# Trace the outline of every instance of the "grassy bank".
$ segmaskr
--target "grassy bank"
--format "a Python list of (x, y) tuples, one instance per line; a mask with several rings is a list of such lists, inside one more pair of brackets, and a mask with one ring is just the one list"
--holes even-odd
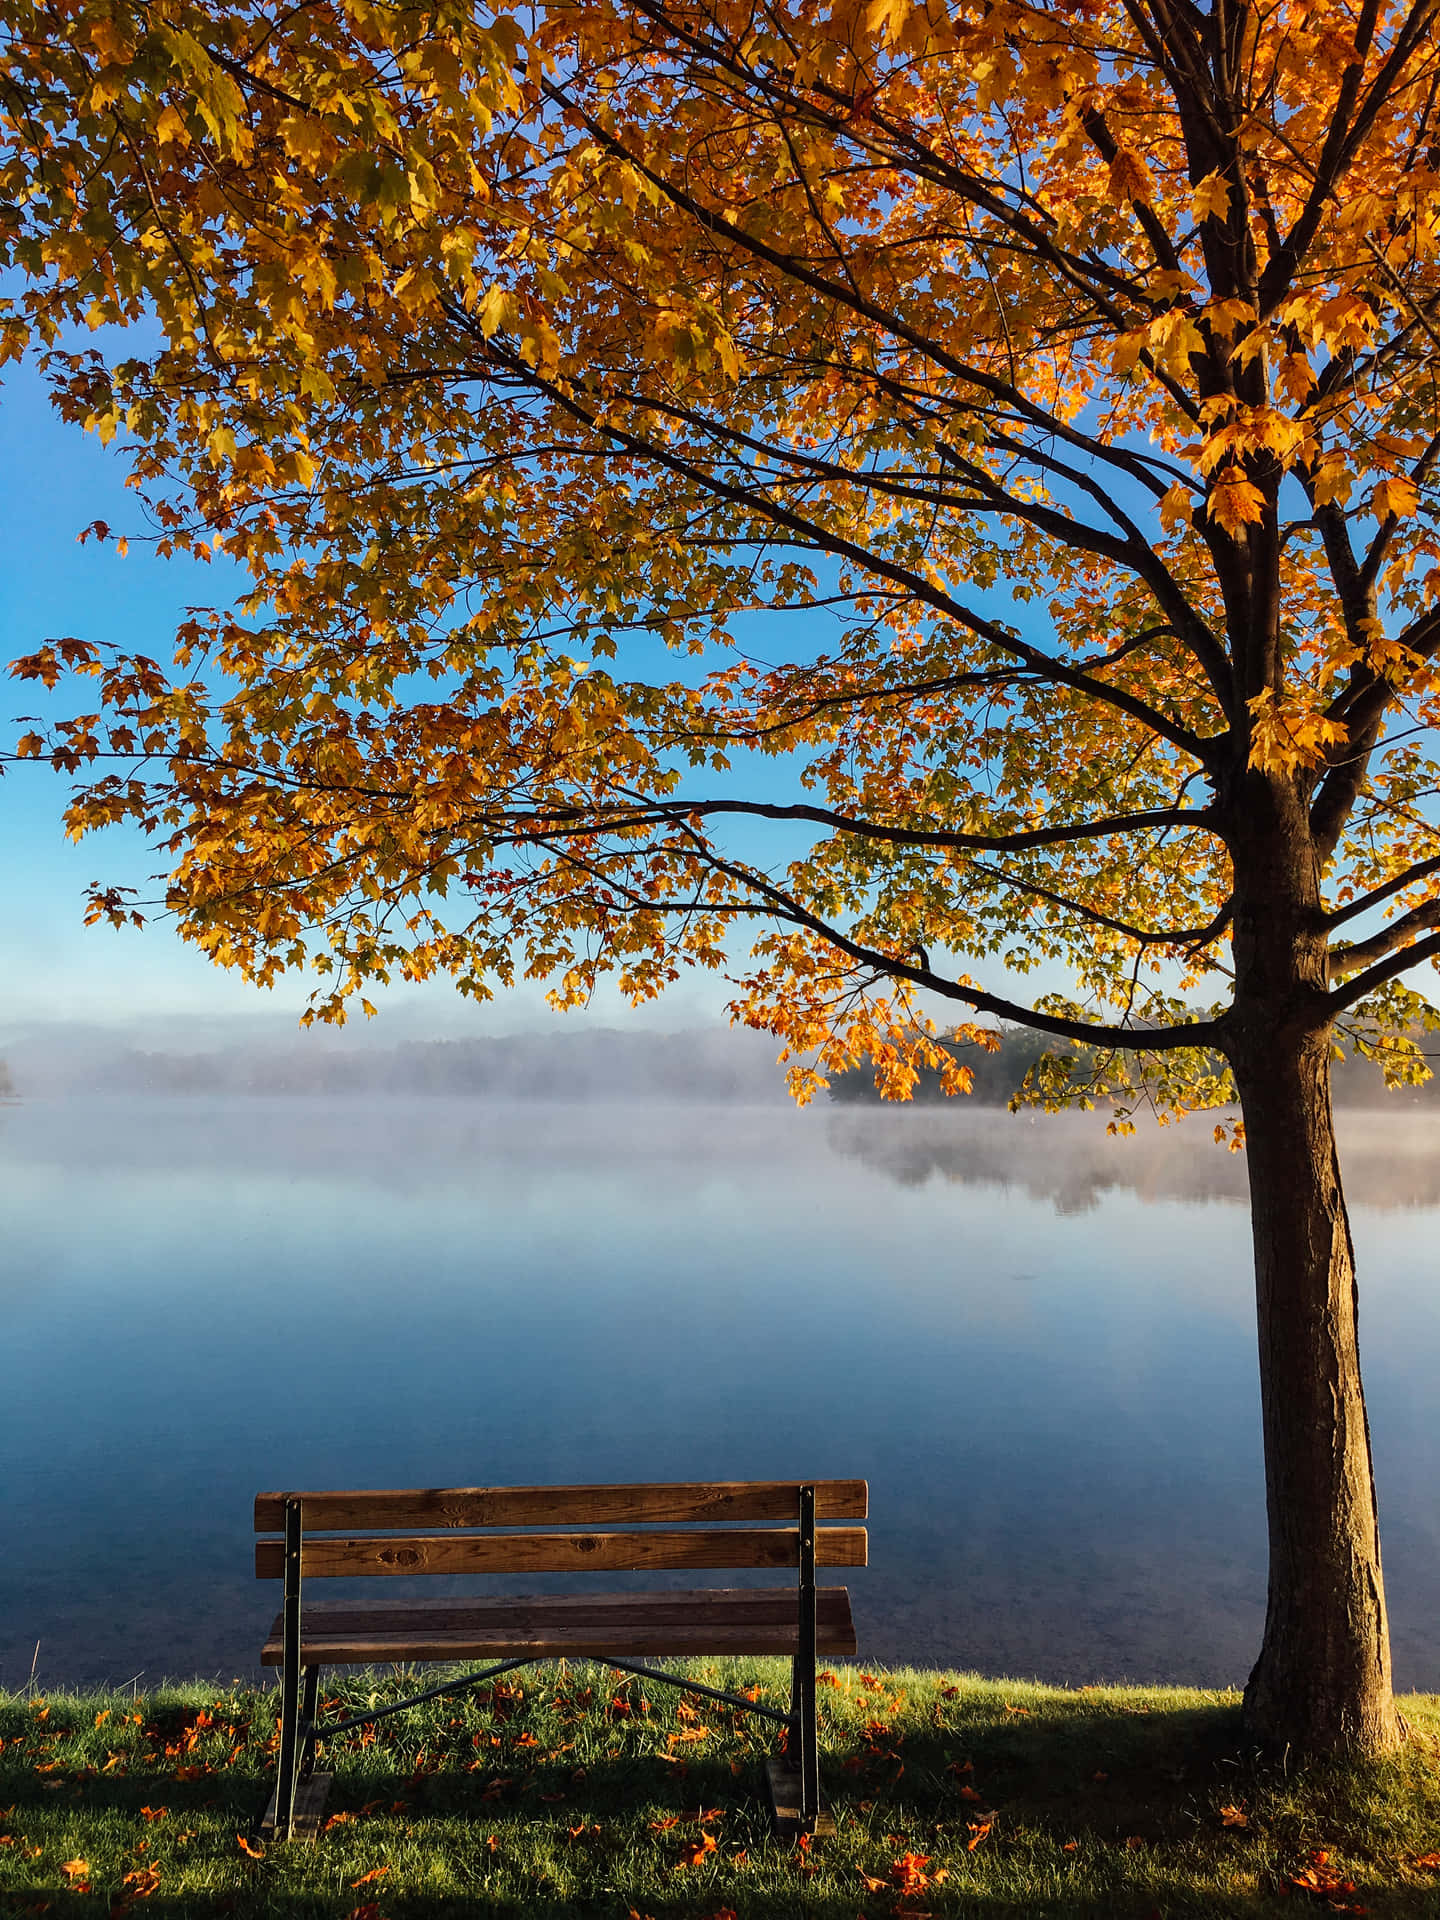
[[(929, 1915), (1016, 1916), (1244, 1916), (1366, 1911), (1373, 1916), (1440, 1916), (1440, 1697), (1410, 1698), (1411, 1748), (1388, 1764), (1345, 1769), (1262, 1764), (1241, 1740), (1236, 1696), (1175, 1689), (1056, 1689), (905, 1670), (839, 1669), (821, 1692), (824, 1781), (839, 1818), (838, 1836), (797, 1850), (772, 1841), (762, 1800), (765, 1723), (590, 1667), (543, 1668), (342, 1738), (322, 1763), (335, 1773), (329, 1828), (317, 1844), (249, 1848), (248, 1829), (268, 1790), (274, 1695), (194, 1686), (148, 1695), (59, 1695), (0, 1703), (0, 1907), (6, 1914), (273, 1915), (389, 1920), (474, 1913), (753, 1920), (802, 1912), (847, 1920)], [(782, 1663), (695, 1661), (694, 1675), (783, 1696)], [(348, 1679), (335, 1690), (351, 1702), (397, 1695), (397, 1675)]]

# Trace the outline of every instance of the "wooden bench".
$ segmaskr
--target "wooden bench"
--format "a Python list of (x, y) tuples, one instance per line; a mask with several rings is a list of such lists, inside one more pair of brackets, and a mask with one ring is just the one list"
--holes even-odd
[[(813, 1481), (261, 1493), (254, 1504), (256, 1533), (255, 1561), (257, 1578), (284, 1580), (284, 1601), (261, 1653), (262, 1664), (281, 1667), (281, 1725), (276, 1786), (260, 1827), (279, 1838), (318, 1831), (328, 1777), (314, 1773), (316, 1744), (344, 1731), (545, 1658), (586, 1659), (717, 1699), (778, 1722), (787, 1730), (786, 1753), (766, 1765), (776, 1826), (787, 1834), (834, 1830), (820, 1797), (816, 1737), (816, 1658), (855, 1654), (856, 1640), (847, 1588), (816, 1586), (816, 1568), (867, 1564), (865, 1527), (817, 1523), (864, 1520), (869, 1503), (866, 1481)], [(787, 1586), (532, 1596), (362, 1608), (302, 1605), (304, 1580), (331, 1577), (679, 1570), (710, 1573), (743, 1568), (792, 1569), (797, 1581)], [(495, 1664), (369, 1713), (327, 1722), (316, 1715), (320, 1674), (329, 1665), (474, 1661)], [(636, 1662), (636, 1656), (789, 1654), (793, 1679), (788, 1713)]]

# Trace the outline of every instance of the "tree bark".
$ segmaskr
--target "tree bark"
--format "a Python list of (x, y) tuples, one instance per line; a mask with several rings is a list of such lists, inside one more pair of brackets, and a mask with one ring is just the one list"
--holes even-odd
[(1342, 1191), (1330, 1093), (1329, 1022), (1322, 1015), (1325, 961), (1314, 863), (1302, 815), (1282, 805), (1261, 850), (1253, 843), (1237, 861), (1236, 1001), (1227, 1021), (1227, 1048), (1244, 1118), (1252, 1213), (1269, 1538), (1268, 1604), (1263, 1646), (1245, 1691), (1245, 1723), (1268, 1747), (1307, 1752), (1380, 1753), (1398, 1745), (1404, 1729), (1394, 1705), (1371, 1448), (1359, 1363), (1355, 1259)]

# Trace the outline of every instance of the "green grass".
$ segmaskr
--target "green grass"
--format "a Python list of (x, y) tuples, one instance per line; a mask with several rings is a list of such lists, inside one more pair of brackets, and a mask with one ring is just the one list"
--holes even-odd
[[(1178, 1689), (1100, 1688), (1075, 1691), (933, 1673), (841, 1667), (821, 1690), (823, 1780), (840, 1822), (837, 1836), (798, 1850), (770, 1838), (762, 1782), (767, 1723), (587, 1666), (533, 1668), (474, 1695), (434, 1703), (339, 1740), (321, 1763), (335, 1772), (330, 1827), (316, 1844), (271, 1845), (254, 1859), (240, 1845), (269, 1789), (276, 1696), (250, 1689), (179, 1686), (151, 1695), (64, 1695), (0, 1701), (0, 1913), (262, 1916), (409, 1920), (421, 1915), (638, 1915), (667, 1920), (796, 1915), (1048, 1917), (1298, 1916), (1346, 1910), (1413, 1920), (1440, 1913), (1440, 1872), (1416, 1863), (1440, 1849), (1440, 1697), (1409, 1698), (1410, 1747), (1383, 1765), (1287, 1767), (1262, 1762), (1243, 1742), (1236, 1695)], [(787, 1678), (779, 1661), (693, 1661), (690, 1672), (715, 1684), (760, 1686), (778, 1704)], [(350, 1704), (398, 1696), (403, 1675), (348, 1676), (335, 1690)], [(1293, 1886), (1308, 1872), (1329, 1894)]]

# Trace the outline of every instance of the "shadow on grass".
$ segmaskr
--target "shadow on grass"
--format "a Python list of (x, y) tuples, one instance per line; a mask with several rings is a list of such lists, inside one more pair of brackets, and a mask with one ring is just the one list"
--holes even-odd
[[(1261, 1920), (1261, 1916), (1366, 1910), (1377, 1920), (1440, 1920), (1440, 1887), (1396, 1884), (1395, 1856), (1379, 1846), (1386, 1808), (1404, 1788), (1406, 1818), (1430, 1818), (1440, 1800), (1420, 1779), (1433, 1754), (1373, 1768), (1279, 1770), (1244, 1743), (1235, 1702), (1167, 1706), (1120, 1693), (1039, 1695), (1027, 1688), (917, 1688), (908, 1703), (898, 1675), (872, 1693), (830, 1694), (822, 1707), (822, 1776), (840, 1831), (805, 1854), (770, 1839), (762, 1754), (737, 1748), (715, 1723), (715, 1751), (678, 1765), (662, 1756), (658, 1726), (577, 1777), (564, 1761), (536, 1762), (510, 1742), (474, 1772), (469, 1720), (447, 1752), (438, 1725), (397, 1733), (394, 1744), (336, 1752), (328, 1813), (346, 1816), (314, 1844), (269, 1845), (263, 1861), (240, 1858), (234, 1836), (248, 1832), (274, 1775), (242, 1764), (186, 1782), (164, 1772), (70, 1780), (58, 1792), (18, 1766), (0, 1767), (0, 1794), (14, 1827), (68, 1815), (69, 1831), (108, 1832), (123, 1847), (152, 1833), (140, 1809), (160, 1803), (199, 1836), (183, 1870), (201, 1884), (114, 1906), (119, 1869), (86, 1894), (36, 1884), (0, 1893), (0, 1916), (174, 1916), (342, 1920), (458, 1920), (463, 1914), (582, 1920), (777, 1920), (800, 1913), (822, 1920), (917, 1920), (923, 1914), (991, 1920)], [(1325, 1844), (1375, 1861), (1347, 1906), (1287, 1890), (1287, 1876)], [(714, 1858), (686, 1871), (679, 1857), (702, 1809), (720, 1842)], [(932, 1885), (904, 1900), (896, 1867), (907, 1854), (928, 1862)], [(426, 1860), (444, 1859), (451, 1884), (425, 1893)], [(1219, 1815), (1223, 1806), (1250, 1810), (1233, 1831)], [(420, 1745), (440, 1770), (412, 1771)]]

